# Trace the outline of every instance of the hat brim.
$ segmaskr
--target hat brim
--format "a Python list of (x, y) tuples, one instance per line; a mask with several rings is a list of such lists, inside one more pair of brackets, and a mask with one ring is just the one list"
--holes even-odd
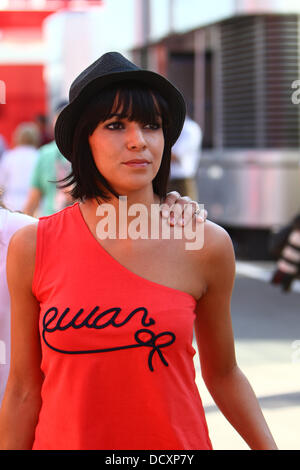
[(68, 160), (72, 161), (73, 138), (76, 126), (82, 112), (87, 104), (98, 91), (108, 85), (121, 82), (125, 80), (135, 80), (147, 85), (151, 88), (157, 90), (166, 100), (169, 106), (171, 118), (172, 119), (170, 133), (171, 145), (174, 145), (180, 134), (184, 123), (186, 112), (185, 102), (181, 94), (174, 85), (162, 76), (154, 72), (146, 70), (140, 70), (136, 71), (128, 71), (108, 74), (97, 78), (90, 82), (75, 99), (66, 106), (58, 116), (55, 126), (55, 137), (56, 143), (60, 151)]

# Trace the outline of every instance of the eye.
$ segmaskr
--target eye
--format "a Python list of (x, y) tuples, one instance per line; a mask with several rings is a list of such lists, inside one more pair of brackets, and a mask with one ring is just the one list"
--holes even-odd
[(115, 121), (110, 123), (105, 126), (108, 129), (113, 130), (117, 130), (122, 128), (123, 126), (122, 122), (118, 121)]
[(151, 123), (153, 124), (148, 124), (144, 126), (147, 129), (153, 130), (157, 130), (162, 126), (158, 123)]

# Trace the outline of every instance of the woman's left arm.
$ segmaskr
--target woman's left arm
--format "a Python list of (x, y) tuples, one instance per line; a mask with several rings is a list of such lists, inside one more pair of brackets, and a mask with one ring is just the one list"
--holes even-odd
[(208, 222), (206, 228), (205, 239), (207, 243), (206, 252), (204, 258), (205, 273), (207, 284), (206, 292), (197, 303), (195, 329), (200, 358), (202, 375), (205, 383), (216, 404), (223, 414), (249, 446), (252, 450), (277, 450), (276, 445), (265, 420), (254, 392), (247, 379), (239, 368), (236, 362), (233, 333), (231, 320), (230, 307), (231, 297), (235, 276), (235, 258), (231, 239), (225, 230), (215, 224)]

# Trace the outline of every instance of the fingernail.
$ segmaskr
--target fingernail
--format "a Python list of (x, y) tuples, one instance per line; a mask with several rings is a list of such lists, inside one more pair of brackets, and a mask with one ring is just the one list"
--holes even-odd
[(202, 216), (198, 215), (196, 218), (196, 221), (200, 223), (204, 222), (204, 218)]

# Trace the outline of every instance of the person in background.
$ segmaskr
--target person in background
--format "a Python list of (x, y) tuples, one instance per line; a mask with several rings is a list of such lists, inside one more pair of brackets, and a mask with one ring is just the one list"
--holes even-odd
[(30, 187), (30, 183), (34, 167), (38, 158), (39, 132), (37, 126), (31, 122), (25, 122), (18, 125), (13, 136), (14, 148), (5, 152), (2, 157), (0, 163), (0, 186), (3, 190), (3, 203), (13, 211), (21, 211), (29, 193)]
[(181, 135), (175, 144), (172, 148), (170, 178), (168, 188), (169, 191), (177, 191), (181, 194), (185, 194), (193, 200), (198, 201), (198, 194), (196, 178), (201, 153), (202, 133), (200, 126), (187, 115)]
[(300, 215), (295, 217), (290, 226), (289, 232), (284, 243), (279, 257), (277, 261), (276, 267), (271, 280), (271, 284), (280, 285), (284, 292), (290, 292), (293, 281), (300, 276)]
[(3, 154), (7, 149), (7, 147), (6, 142), (4, 138), (0, 133), (0, 161)]
[(26, 225), (34, 223), (35, 219), (20, 213), (10, 211), (5, 207), (1, 201), (1, 192), (0, 194), (0, 335), (1, 347), (0, 368), (0, 406), (3, 397), (9, 372), (10, 358), (10, 300), (6, 277), (6, 263), (7, 251), (10, 239), (16, 231)]
[[(22, 209), (24, 213), (32, 216), (36, 214), (39, 207), (39, 216), (47, 216), (59, 211), (73, 202), (72, 199), (66, 191), (57, 188), (55, 181), (58, 181), (66, 177), (70, 170), (70, 164), (59, 151), (54, 139), (50, 142), (39, 149), (39, 155), (31, 179), (31, 187), (26, 201)], [(53, 123), (54, 128), (57, 117), (61, 110), (66, 106), (67, 102), (61, 102), (56, 108)]]
[(38, 114), (35, 118), (35, 122), (39, 129), (40, 135), (40, 146), (47, 145), (45, 144), (49, 143), (53, 140), (54, 136), (53, 137), (53, 132), (50, 132), (48, 122), (47, 116), (43, 114)]

